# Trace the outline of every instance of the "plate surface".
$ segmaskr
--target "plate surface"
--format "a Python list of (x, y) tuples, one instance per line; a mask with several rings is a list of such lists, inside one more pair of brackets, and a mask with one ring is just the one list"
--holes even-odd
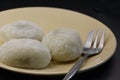
[[(115, 51), (116, 47), (116, 39), (114, 35), (110, 29), (105, 25), (97, 20), (90, 17), (81, 13), (76, 12), (68, 10), (55, 8), (43, 7), (29, 7), (27, 8), (21, 8), (9, 10), (4, 11), (0, 12), (0, 25), (1, 27), (6, 24), (16, 21), (21, 20), (26, 20), (31, 21), (39, 25), (43, 28), (44, 33), (46, 34), (50, 31), (56, 29), (60, 27), (64, 27), (74, 29), (78, 31), (79, 31), (80, 34), (83, 41), (84, 42), (87, 36), (88, 32), (92, 29), (99, 29), (106, 28), (106, 35), (105, 42), (105, 46), (102, 52), (99, 54), (89, 58), (83, 66), (79, 71), (80, 72), (90, 69), (91, 69), (100, 65), (105, 62), (110, 58), (111, 58)], [(75, 61), (68, 62), (64, 63), (56, 62), (52, 61), (48, 67), (43, 69), (38, 70), (26, 69), (17, 68), (6, 65), (1, 62), (0, 63), (0, 67), (6, 69), (13, 71), (19, 72), (22, 73), (32, 74), (39, 75), (52, 75), (63, 74), (67, 73), (70, 68), (74, 65)]]

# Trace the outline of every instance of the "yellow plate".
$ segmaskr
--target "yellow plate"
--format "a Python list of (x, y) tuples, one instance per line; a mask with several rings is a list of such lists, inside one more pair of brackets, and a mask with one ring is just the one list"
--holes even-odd
[[(26, 20), (31, 21), (38, 24), (38, 25), (42, 26), (45, 34), (52, 30), (53, 30), (60, 27), (64, 27), (71, 28), (75, 29), (79, 31), (82, 39), (83, 41), (84, 42), (88, 33), (91, 29), (99, 29), (106, 28), (106, 37), (105, 46), (102, 52), (99, 54), (89, 58), (83, 66), (79, 71), (80, 72), (90, 69), (91, 69), (99, 65), (104, 63), (105, 62), (110, 58), (111, 58), (115, 51), (116, 47), (116, 39), (114, 35), (110, 29), (107, 26), (95, 19), (81, 13), (76, 12), (68, 10), (55, 8), (43, 7), (29, 7), (27, 8), (21, 8), (9, 10), (4, 11), (0, 12), (0, 25), (1, 27), (6, 24), (16, 21), (21, 20)], [(6, 69), (13, 71), (19, 72), (22, 73), (32, 74), (39, 75), (52, 75), (63, 74), (67, 73), (70, 68), (74, 65), (75, 61), (71, 62), (61, 63), (52, 61), (49, 66), (43, 69), (36, 70), (30, 69), (25, 69), (13, 67), (3, 64), (5, 63), (0, 62), (0, 67)]]

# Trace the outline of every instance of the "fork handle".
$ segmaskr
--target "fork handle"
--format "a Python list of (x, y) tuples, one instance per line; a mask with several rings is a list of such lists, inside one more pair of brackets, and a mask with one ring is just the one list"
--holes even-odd
[(80, 57), (74, 66), (73, 66), (63, 79), (64, 80), (70, 80), (75, 74), (76, 73), (77, 73), (82, 66), (82, 65), (88, 57), (89, 55), (90, 54), (85, 54), (81, 59)]

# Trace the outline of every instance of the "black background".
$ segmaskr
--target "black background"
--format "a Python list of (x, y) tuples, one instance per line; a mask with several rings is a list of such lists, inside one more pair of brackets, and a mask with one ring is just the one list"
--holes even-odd
[[(25, 7), (34, 7), (32, 6), (38, 7), (45, 6), (50, 7), (54, 7), (67, 9), (77, 11), (85, 14), (95, 18), (97, 19), (106, 25), (112, 30), (115, 35), (117, 39), (117, 48), (115, 53), (111, 59), (104, 64), (94, 69), (90, 70), (86, 72), (80, 73), (75, 75), (71, 80), (120, 80), (120, 39), (120, 28), (119, 30), (120, 24), (120, 4), (119, 0), (70, 0), (72, 1), (68, 0), (0, 0), (0, 11), (16, 8)], [(61, 79), (65, 76), (64, 75), (52, 76), (36, 76), (24, 74), (13, 72), (6, 70), (0, 68), (0, 80), (63, 80)]]

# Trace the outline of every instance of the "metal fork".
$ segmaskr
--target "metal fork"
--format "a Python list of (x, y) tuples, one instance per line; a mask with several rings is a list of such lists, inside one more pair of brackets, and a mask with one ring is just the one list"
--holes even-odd
[[(101, 52), (104, 46), (105, 34), (105, 29), (103, 29), (102, 32), (101, 36), (99, 37), (101, 37), (99, 41), (98, 42), (99, 33), (98, 29), (97, 31), (94, 30), (90, 31), (86, 40), (82, 53), (84, 55), (81, 59), (80, 57), (77, 62), (70, 70), (66, 75), (63, 80), (69, 80), (73, 77), (75, 73), (79, 71), (79, 70), (82, 66), (82, 65), (89, 56), (97, 54)], [(96, 35), (93, 34), (97, 33), (96, 34)], [(93, 37), (96, 36), (95, 38)]]

